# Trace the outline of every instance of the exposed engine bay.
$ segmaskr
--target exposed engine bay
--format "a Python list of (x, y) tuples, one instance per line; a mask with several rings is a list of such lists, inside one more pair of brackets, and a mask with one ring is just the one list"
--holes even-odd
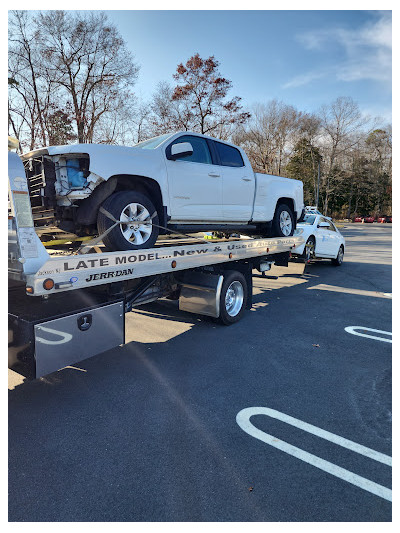
[(88, 234), (88, 227), (82, 232), (76, 219), (77, 210), (84, 199), (89, 197), (99, 181), (99, 177), (91, 174), (89, 170), (89, 156), (85, 154), (71, 154), (71, 156), (50, 156), (38, 153), (31, 157), (27, 154), (23, 159), (28, 184), (34, 222), (36, 230), (39, 235), (47, 232), (51, 233), (55, 231), (70, 232), (76, 234)]

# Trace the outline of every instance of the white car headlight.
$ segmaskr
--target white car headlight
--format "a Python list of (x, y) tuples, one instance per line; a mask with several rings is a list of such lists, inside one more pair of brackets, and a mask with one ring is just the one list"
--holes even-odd
[(297, 228), (296, 230), (295, 228), (294, 235), (301, 235), (304, 231), (304, 230), (300, 228)]

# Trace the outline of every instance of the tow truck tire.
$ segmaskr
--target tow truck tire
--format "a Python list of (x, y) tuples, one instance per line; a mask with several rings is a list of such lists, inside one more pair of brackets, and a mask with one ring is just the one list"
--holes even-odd
[(292, 209), (285, 204), (279, 204), (276, 208), (271, 228), (271, 237), (288, 237), (294, 235), (295, 223), (295, 218)]
[(239, 321), (242, 317), (245, 311), (248, 292), (247, 284), (244, 276), (239, 271), (227, 271), (222, 285), (220, 299), (220, 315), (218, 319), (219, 322), (225, 325), (230, 325)]
[[(102, 206), (116, 220), (120, 220), (138, 217), (138, 223), (134, 220), (129, 224), (117, 224), (103, 239), (103, 243), (109, 251), (137, 250), (152, 247), (158, 238), (159, 230), (158, 226), (159, 220), (157, 212), (152, 202), (145, 194), (129, 190), (115, 193), (105, 200)], [(98, 216), (97, 223), (99, 236), (116, 223), (100, 210)]]
[(344, 249), (342, 244), (340, 247), (336, 258), (331, 260), (332, 264), (335, 266), (341, 266), (342, 262), (343, 264)]

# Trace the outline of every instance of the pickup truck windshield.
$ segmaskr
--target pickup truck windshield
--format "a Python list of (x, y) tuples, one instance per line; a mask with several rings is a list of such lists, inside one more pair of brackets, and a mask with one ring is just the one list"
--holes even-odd
[(134, 146), (135, 148), (148, 149), (154, 149), (158, 147), (161, 143), (169, 137), (173, 135), (172, 133), (168, 133), (168, 134), (161, 135), (150, 139), (146, 141), (141, 142)]

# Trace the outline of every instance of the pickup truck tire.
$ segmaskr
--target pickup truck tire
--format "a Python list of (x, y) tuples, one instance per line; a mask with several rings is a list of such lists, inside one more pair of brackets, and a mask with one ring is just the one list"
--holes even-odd
[[(152, 202), (145, 194), (134, 191), (123, 191), (112, 194), (101, 206), (118, 221), (122, 220), (126, 220), (130, 223), (124, 224), (118, 224), (108, 233), (103, 237), (103, 243), (109, 251), (135, 250), (152, 247), (156, 241), (159, 233), (159, 220), (157, 212)], [(116, 223), (105, 213), (100, 210), (98, 216), (97, 223), (99, 235), (105, 232)]]
[(225, 325), (230, 325), (239, 321), (245, 312), (248, 290), (246, 281), (243, 275), (237, 271), (230, 272), (225, 275), (221, 290), (220, 301), (220, 315), (218, 321)]
[(279, 204), (276, 209), (272, 223), (271, 230), (271, 237), (286, 237), (294, 235), (295, 224), (295, 220), (293, 212), (290, 207), (285, 204)]
[(338, 252), (337, 256), (335, 259), (331, 259), (332, 264), (335, 266), (341, 266), (342, 262), (343, 264), (344, 250), (343, 245), (341, 245)]

